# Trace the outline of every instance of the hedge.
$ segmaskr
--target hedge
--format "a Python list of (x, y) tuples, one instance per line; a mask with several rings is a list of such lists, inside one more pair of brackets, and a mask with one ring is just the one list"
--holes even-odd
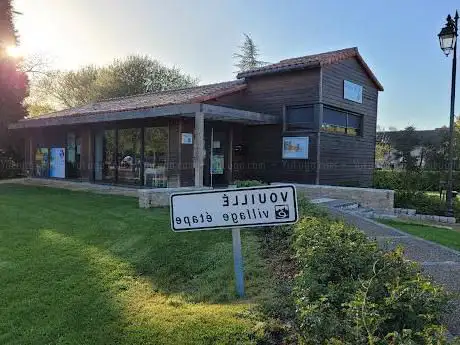
[[(374, 188), (398, 190), (439, 191), (441, 181), (447, 182), (447, 173), (438, 171), (422, 171), (412, 172), (389, 170), (374, 170)], [(454, 171), (453, 176), (453, 182), (454, 190), (458, 190), (460, 187), (460, 171)]]

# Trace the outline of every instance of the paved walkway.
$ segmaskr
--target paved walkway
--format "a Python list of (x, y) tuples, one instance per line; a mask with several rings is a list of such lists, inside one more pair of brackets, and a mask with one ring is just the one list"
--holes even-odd
[[(424, 273), (432, 277), (434, 281), (444, 286), (449, 291), (460, 294), (460, 252), (454, 250), (432, 242), (421, 239), (356, 214), (341, 210), (336, 208), (333, 201), (319, 203), (327, 206), (331, 213), (342, 218), (347, 222), (356, 226), (366, 233), (371, 238), (376, 239), (380, 246), (385, 250), (390, 250), (399, 245), (403, 245), (405, 256), (409, 259), (420, 263)], [(452, 302), (453, 310), (446, 318), (446, 322), (449, 330), (453, 335), (460, 335), (460, 295)]]

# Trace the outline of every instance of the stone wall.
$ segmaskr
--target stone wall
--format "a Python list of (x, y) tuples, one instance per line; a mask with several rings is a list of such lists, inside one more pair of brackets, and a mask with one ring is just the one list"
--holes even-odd
[(171, 194), (179, 192), (189, 192), (201, 190), (207, 190), (212, 188), (206, 187), (181, 187), (177, 188), (166, 188), (146, 189), (142, 189), (138, 190), (139, 202), (139, 208), (166, 207), (170, 205), (170, 198)]
[(374, 209), (380, 211), (393, 211), (394, 203), (394, 191), (392, 190), (367, 188), (347, 187), (323, 185), (294, 184), (299, 195), (303, 195), (310, 199), (327, 197), (328, 198), (353, 201), (357, 202), (360, 206)]

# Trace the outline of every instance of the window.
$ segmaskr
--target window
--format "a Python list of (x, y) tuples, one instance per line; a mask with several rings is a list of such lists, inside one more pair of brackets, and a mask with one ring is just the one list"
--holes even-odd
[(312, 105), (308, 106), (294, 106), (286, 107), (285, 122), (285, 130), (290, 131), (296, 131), (310, 129), (314, 129), (314, 109)]
[(145, 129), (145, 150), (144, 173), (144, 185), (155, 188), (163, 187), (167, 187), (167, 169), (168, 147), (168, 127), (150, 127)]
[(347, 114), (336, 110), (324, 107), (323, 113), (323, 117), (322, 130), (325, 131), (335, 133), (340, 133), (345, 134), (347, 126)]
[(361, 130), (362, 116), (353, 114), (343, 111), (327, 107), (324, 107), (323, 112), (323, 120), (321, 128), (324, 132), (347, 134), (345, 135), (356, 136), (361, 135)]
[(105, 130), (103, 138), (103, 166), (102, 170), (103, 174), (103, 180), (106, 181), (115, 182), (116, 172), (116, 130)]
[(118, 129), (118, 141), (117, 145), (118, 160), (117, 158), (118, 166), (118, 182), (124, 184), (140, 184), (140, 178), (141, 146), (141, 128), (130, 128), (128, 129)]

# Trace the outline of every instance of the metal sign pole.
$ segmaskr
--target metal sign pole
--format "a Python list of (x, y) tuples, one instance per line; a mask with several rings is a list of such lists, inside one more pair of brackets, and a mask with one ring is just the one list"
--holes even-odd
[(211, 131), (210, 156), (210, 183), (211, 189), (213, 186), (213, 158), (214, 152), (213, 154), (214, 144), (214, 131), (212, 126)]
[(236, 290), (239, 297), (244, 297), (244, 280), (243, 261), (241, 243), (240, 228), (232, 228), (232, 238), (233, 248), (234, 266), (236, 286)]

